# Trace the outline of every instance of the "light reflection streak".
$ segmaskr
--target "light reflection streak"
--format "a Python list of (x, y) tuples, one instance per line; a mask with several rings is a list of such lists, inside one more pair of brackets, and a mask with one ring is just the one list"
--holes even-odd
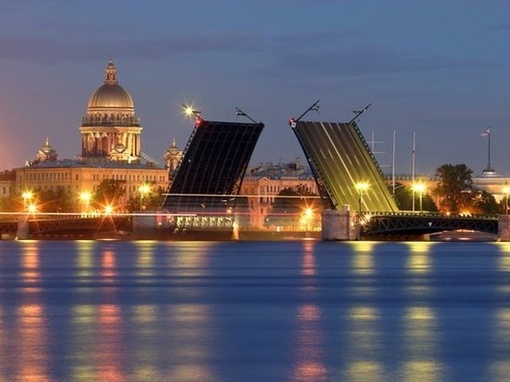
[(508, 242), (500, 242), (499, 245), (500, 251), (501, 253), (499, 259), (499, 269), (504, 272), (510, 272), (510, 243)]
[(122, 347), (121, 333), (120, 328), (122, 327), (120, 307), (113, 304), (101, 304), (98, 309), (99, 316), (98, 319), (99, 331), (98, 354), (97, 359), (98, 379), (101, 381), (122, 381), (126, 380), (123, 369), (121, 356), (125, 354)]
[(94, 247), (94, 242), (90, 241), (77, 241), (78, 250), (77, 265), (77, 270), (78, 280), (81, 282), (87, 281), (94, 275), (92, 270), (94, 265), (93, 261)]
[[(215, 350), (210, 339), (211, 334), (208, 330), (211, 319), (208, 305), (198, 304), (180, 304), (170, 308), (167, 314), (169, 323), (174, 325), (167, 329), (175, 334), (174, 340), (176, 344), (185, 344), (185, 346), (176, 346), (171, 348), (170, 353), (166, 355), (174, 360), (181, 360), (181, 362), (173, 362), (173, 367), (168, 371), (172, 374), (169, 380), (195, 381), (200, 381), (215, 380), (214, 374), (207, 361), (211, 358)], [(176, 326), (180, 330), (175, 330)]]
[(354, 249), (352, 268), (353, 273), (360, 275), (369, 275), (374, 273), (375, 265), (374, 267), (373, 249), (376, 243), (365, 241), (361, 241), (357, 242), (353, 242), (352, 245)]
[(303, 241), (303, 259), (301, 271), (301, 274), (305, 276), (314, 276), (316, 273), (316, 269), (314, 249), (314, 243), (310, 241)]
[(421, 274), (430, 272), (431, 268), (430, 249), (434, 243), (425, 241), (421, 242), (410, 242), (406, 243), (409, 248), (408, 268), (411, 273)]
[(137, 260), (137, 277), (149, 277), (154, 275), (154, 250), (156, 242), (152, 241), (140, 241), (135, 243), (137, 250), (138, 255)]
[(296, 317), (298, 330), (293, 375), (293, 380), (306, 382), (307, 381), (311, 382), (324, 380), (327, 375), (327, 370), (322, 361), (324, 341), (323, 334), (320, 329), (321, 312), (319, 306), (312, 304), (308, 304), (300, 306)]
[(27, 381), (33, 380), (36, 381), (49, 381), (47, 352), (48, 341), (45, 314), (42, 306), (36, 303), (32, 303), (19, 306), (17, 311), (19, 330), (17, 341), (19, 341), (19, 346), (18, 355), (19, 363), (16, 367), (18, 374), (18, 380)]
[(103, 282), (113, 283), (114, 279), (116, 275), (116, 260), (115, 253), (110, 249), (105, 249), (102, 254), (101, 263), (101, 278)]
[[(322, 361), (324, 341), (323, 334), (320, 329), (321, 312), (319, 307), (314, 304), (304, 304), (299, 306), (296, 316), (296, 324), (297, 328), (294, 366), (293, 371), (293, 380), (305, 382), (323, 380), (327, 374), (327, 370)], [(304, 241), (301, 269), (301, 273), (305, 278), (306, 284), (303, 291), (308, 295), (314, 295), (316, 291), (316, 287), (313, 278), (316, 274), (315, 251), (315, 243), (310, 241)]]
[(41, 280), (39, 258), (38, 247), (33, 243), (29, 243), (24, 249), (22, 259), (22, 265), (23, 269), (22, 274), (23, 282), (29, 287), (25, 290), (30, 293), (39, 292), (41, 288), (33, 286), (38, 284)]
[(169, 264), (167, 268), (173, 272), (178, 271), (180, 275), (191, 276), (200, 276), (206, 273), (206, 268), (205, 270), (208, 260), (208, 255), (212, 250), (213, 243), (208, 242), (168, 242), (168, 252), (173, 254), (168, 257)]
[(382, 379), (383, 369), (382, 365), (377, 361), (379, 355), (380, 334), (377, 327), (380, 317), (379, 311), (374, 307), (360, 305), (351, 308), (348, 313), (349, 332), (348, 345), (350, 357), (342, 380), (355, 381), (373, 381)]
[(434, 312), (431, 308), (424, 306), (409, 307), (404, 317), (404, 325), (405, 353), (409, 359), (403, 363), (402, 374), (405, 381), (427, 380), (428, 381), (440, 381), (445, 379), (445, 368), (438, 360), (438, 353), (439, 344), (437, 336), (436, 322), (436, 317)]
[(72, 308), (72, 324), (71, 333), (74, 337), (72, 343), (72, 352), (75, 356), (74, 359), (76, 363), (71, 366), (73, 376), (73, 380), (82, 381), (97, 380), (97, 369), (94, 365), (94, 354), (97, 352), (94, 346), (98, 339), (96, 334), (97, 316), (97, 305), (85, 304), (87, 305), (77, 305)]
[(496, 311), (494, 319), (494, 325), (492, 332), (493, 339), (491, 342), (495, 344), (495, 348), (491, 350), (495, 354), (501, 355), (493, 361), (489, 367), (489, 376), (487, 380), (500, 381), (508, 379), (508, 375), (510, 375), (510, 362), (507, 356), (510, 350), (510, 308), (501, 308)]

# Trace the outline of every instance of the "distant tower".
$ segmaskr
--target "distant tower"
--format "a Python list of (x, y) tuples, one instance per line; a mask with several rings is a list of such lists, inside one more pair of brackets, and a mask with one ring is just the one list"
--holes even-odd
[(82, 157), (86, 160), (97, 162), (113, 161), (130, 162), (139, 160), (141, 153), (141, 131), (140, 120), (136, 115), (132, 97), (118, 82), (116, 78), (116, 69), (114, 64), (111, 60), (105, 70), (106, 76), (104, 84), (92, 93), (89, 99), (86, 113), (82, 119), (82, 124), (80, 128)]
[(58, 156), (57, 152), (53, 149), (51, 145), (50, 144), (49, 139), (47, 136), (44, 146), (40, 149), (38, 151), (36, 155), (36, 163), (52, 162), (56, 161)]
[(169, 175), (171, 178), (175, 171), (176, 170), (183, 153), (176, 145), (176, 143), (175, 138), (173, 138), (171, 146), (167, 149), (164, 155), (164, 157), (165, 167), (168, 169)]

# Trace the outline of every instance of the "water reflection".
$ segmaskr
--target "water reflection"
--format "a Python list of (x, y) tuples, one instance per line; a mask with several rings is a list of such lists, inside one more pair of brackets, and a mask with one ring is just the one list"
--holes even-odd
[(77, 241), (77, 258), (76, 271), (77, 277), (80, 282), (88, 282), (91, 277), (93, 276), (94, 258), (95, 242), (91, 241)]
[(424, 241), (422, 242), (407, 242), (406, 245), (408, 246), (409, 250), (408, 262), (407, 266), (411, 273), (422, 274), (430, 272), (431, 266), (431, 260), (430, 255), (432, 247), (435, 243)]
[(376, 308), (364, 305), (360, 305), (349, 308), (348, 315), (348, 340), (346, 345), (348, 350), (348, 361), (345, 375), (341, 375), (342, 380), (355, 381), (373, 381), (382, 380), (384, 372), (383, 365), (379, 362), (381, 341), (379, 327), (380, 313)]
[[(323, 351), (324, 341), (323, 334), (320, 328), (321, 320), (321, 311), (318, 305), (308, 303), (299, 306), (296, 315), (296, 325), (297, 329), (293, 371), (293, 381), (317, 381), (324, 380), (327, 374), (327, 370), (323, 362)], [(303, 248), (301, 270), (301, 274), (306, 277), (303, 292), (308, 296), (315, 296), (317, 291), (316, 284), (311, 282), (316, 275), (315, 248), (315, 243), (311, 241), (303, 241)]]
[(15, 365), (19, 380), (34, 380), (49, 381), (48, 370), (48, 361), (47, 357), (48, 351), (47, 325), (44, 310), (42, 304), (26, 304), (20, 306), (17, 311), (18, 321), (18, 328), (17, 337), (15, 343), (19, 348), (15, 350), (19, 364)]
[(375, 242), (362, 241), (352, 242), (353, 249), (354, 248), (352, 268), (353, 273), (360, 275), (371, 275), (374, 271), (374, 265), (373, 250), (376, 244)]
[(322, 360), (324, 350), (323, 349), (324, 341), (323, 334), (320, 329), (321, 312), (319, 307), (313, 304), (307, 304), (300, 307), (296, 318), (297, 322), (296, 344), (295, 353), (295, 363), (293, 373), (293, 381), (309, 381), (311, 382), (324, 380), (327, 374), (327, 370)]
[(436, 317), (434, 312), (430, 307), (424, 306), (415, 306), (407, 309), (404, 319), (404, 342), (406, 358), (403, 367), (403, 374), (404, 380), (409, 381), (423, 380), (432, 381), (441, 381), (445, 379), (444, 371), (444, 367), (438, 360), (439, 355), (438, 350), (440, 347), (436, 325)]
[(135, 243), (137, 250), (138, 255), (136, 269), (137, 267), (137, 276), (145, 279), (149, 278), (154, 275), (154, 252), (156, 245), (156, 241), (140, 241)]
[(28, 286), (27, 292), (32, 293), (40, 291), (40, 288), (33, 286), (38, 284), (41, 280), (38, 247), (33, 243), (29, 243), (24, 249), (22, 257), (22, 274), (21, 274), (23, 281)]
[(510, 371), (510, 362), (507, 356), (510, 351), (510, 308), (505, 307), (497, 310), (495, 314), (492, 332), (494, 347), (491, 351), (497, 355), (495, 360), (491, 364), (489, 370), (489, 380), (504, 380), (508, 378)]

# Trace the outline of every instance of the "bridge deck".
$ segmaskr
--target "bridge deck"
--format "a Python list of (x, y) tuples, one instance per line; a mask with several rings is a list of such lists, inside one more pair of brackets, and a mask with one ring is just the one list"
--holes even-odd
[(498, 234), (498, 220), (496, 216), (448, 216), (433, 214), (396, 214), (392, 215), (388, 214), (375, 214), (371, 215), (367, 214), (362, 218), (361, 234), (367, 236), (373, 236), (404, 235), (406, 234), (419, 235), (435, 233), (446, 231), (465, 230)]
[(367, 182), (369, 187), (361, 196), (361, 209), (367, 211), (384, 211), (393, 212), (399, 210), (385, 182), (380, 169), (367, 144), (355, 123), (317, 122), (309, 122), (297, 121), (292, 127), (316, 176), (321, 192), (326, 193), (331, 202), (331, 208), (340, 208), (344, 205), (349, 205), (352, 210), (359, 210), (360, 195), (355, 185), (361, 182)]

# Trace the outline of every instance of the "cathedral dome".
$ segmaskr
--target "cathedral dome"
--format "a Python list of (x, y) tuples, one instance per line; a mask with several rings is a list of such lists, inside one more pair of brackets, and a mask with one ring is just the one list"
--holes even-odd
[(117, 112), (117, 111), (134, 112), (134, 103), (131, 96), (123, 87), (119, 85), (116, 76), (116, 68), (112, 61), (110, 61), (107, 66), (105, 71), (106, 73), (106, 78), (103, 85), (102, 85), (92, 93), (89, 99), (87, 109), (88, 113), (108, 111), (112, 111)]

